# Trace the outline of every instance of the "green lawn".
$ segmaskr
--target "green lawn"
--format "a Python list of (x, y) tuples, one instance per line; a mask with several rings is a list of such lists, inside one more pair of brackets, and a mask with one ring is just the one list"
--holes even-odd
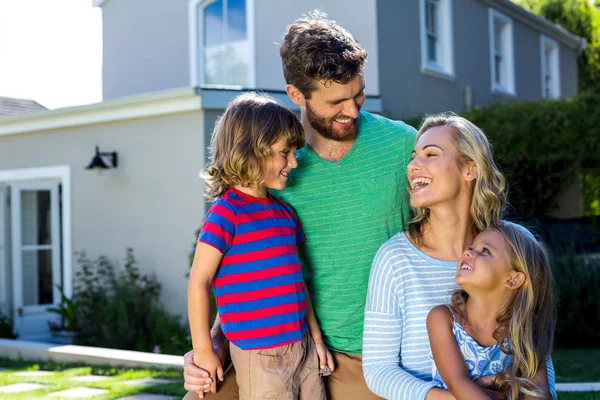
[[(574, 382), (600, 382), (600, 347), (593, 349), (555, 349), (553, 353), (553, 360), (556, 376), (556, 381), (565, 383)], [(596, 398), (600, 399), (600, 394)]]
[(560, 393), (559, 391), (558, 396), (558, 400), (599, 400), (600, 398), (600, 392), (576, 392), (564, 393), (566, 392)]
[[(183, 387), (182, 370), (169, 370), (165, 371), (146, 369), (135, 369), (104, 367), (95, 367), (59, 364), (48, 362), (34, 363), (36, 362), (14, 361), (0, 358), (0, 366), (9, 370), (0, 371), (0, 386), (17, 383), (35, 383), (48, 385), (42, 389), (20, 393), (0, 394), (0, 399), (10, 395), (10, 399), (21, 400), (38, 399), (43, 398), (49, 393), (76, 387), (88, 387), (109, 390), (107, 394), (95, 397), (94, 400), (111, 400), (126, 396), (143, 393), (171, 395), (180, 399), (187, 393)], [(155, 378), (179, 380), (173, 383), (154, 385), (127, 385), (123, 383), (127, 380), (142, 378)], [(72, 381), (68, 378), (81, 375), (99, 375), (113, 377), (109, 380), (101, 382), (80, 382)], [(44, 377), (25, 377), (13, 375), (15, 372), (28, 371), (37, 371), (35, 370), (53, 371), (53, 375)]]

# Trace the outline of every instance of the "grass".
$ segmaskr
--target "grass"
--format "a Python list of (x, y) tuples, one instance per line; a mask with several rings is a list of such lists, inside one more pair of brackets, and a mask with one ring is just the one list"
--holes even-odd
[[(556, 381), (565, 383), (576, 382), (600, 382), (600, 348), (593, 348), (589, 349), (555, 349), (553, 353), (553, 361), (556, 377)], [(600, 399), (600, 394), (599, 392), (595, 398)], [(572, 399), (580, 399), (575, 397)]]
[[(181, 398), (187, 393), (183, 387), (182, 370), (165, 370), (116, 368), (112, 367), (95, 367), (70, 364), (62, 364), (51, 362), (40, 362), (14, 361), (0, 358), (0, 366), (8, 369), (0, 372), (0, 386), (17, 383), (35, 383), (48, 385), (41, 389), (19, 393), (11, 393), (9, 398), (17, 400), (24, 400), (44, 398), (49, 393), (76, 387), (85, 387), (109, 390), (107, 394), (93, 397), (97, 400), (113, 400), (121, 397), (144, 393), (171, 395), (177, 398)], [(124, 381), (144, 378), (156, 378), (177, 380), (177, 382), (155, 385), (127, 385)], [(69, 379), (80, 375), (98, 375), (110, 377), (113, 379), (100, 382), (77, 382)], [(43, 377), (24, 377), (15, 375), (16, 372), (37, 370), (52, 371), (54, 375)], [(0, 398), (5, 398), (1, 394)]]
[(558, 392), (558, 400), (600, 400), (600, 392), (568, 392), (570, 393), (562, 392)]

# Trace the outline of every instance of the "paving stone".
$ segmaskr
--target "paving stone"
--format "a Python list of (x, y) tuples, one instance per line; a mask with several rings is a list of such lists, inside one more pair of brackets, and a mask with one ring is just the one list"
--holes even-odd
[(32, 377), (30, 378), (41, 377), (50, 376), (54, 373), (50, 371), (26, 371), (24, 372), (20, 372), (13, 374), (15, 375), (25, 377)]
[(147, 394), (141, 393), (143, 394), (139, 394), (131, 396), (123, 397), (116, 400), (171, 400), (176, 399), (176, 397), (164, 395), (148, 394)]
[(112, 377), (102, 376), (89, 375), (85, 375), (83, 376), (76, 376), (71, 378), (71, 380), (79, 382), (96, 382), (108, 380), (113, 379)]
[(572, 392), (593, 391), (600, 391), (600, 382), (596, 383), (591, 382), (589, 383), (556, 383), (555, 387), (557, 392)]
[(108, 393), (108, 390), (99, 389), (82, 387), (76, 387), (78, 388), (73, 388), (45, 395), (51, 397), (57, 397), (78, 398), (89, 398), (100, 395)]
[(166, 384), (170, 383), (179, 382), (181, 382), (177, 380), (159, 379), (147, 378), (143, 378), (145, 379), (140, 379), (124, 381), (123, 383), (124, 383), (128, 385), (149, 385)]
[(2, 386), (0, 386), (0, 393), (18, 393), (27, 391), (36, 390), (44, 387), (44, 385), (29, 383), (16, 383), (18, 384), (13, 384)]

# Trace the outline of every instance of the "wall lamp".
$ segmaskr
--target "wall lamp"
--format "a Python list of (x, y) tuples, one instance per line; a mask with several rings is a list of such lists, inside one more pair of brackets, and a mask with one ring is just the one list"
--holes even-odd
[[(97, 171), (99, 173), (103, 170), (113, 168), (117, 168), (118, 163), (117, 152), (100, 152), (98, 145), (94, 148), (96, 152), (91, 162), (85, 169)], [(108, 160), (108, 163), (105, 161)]]

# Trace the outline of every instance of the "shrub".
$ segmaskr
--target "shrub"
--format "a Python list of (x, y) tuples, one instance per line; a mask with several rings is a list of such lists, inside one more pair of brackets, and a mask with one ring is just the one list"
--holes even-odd
[(127, 249), (123, 270), (118, 272), (106, 256), (101, 256), (91, 261), (84, 252), (78, 253), (78, 262), (82, 269), (76, 273), (74, 300), (76, 309), (80, 335), (79, 342), (88, 345), (149, 352), (155, 350), (157, 345), (162, 351), (177, 354), (185, 352), (192, 347), (188, 334), (179, 321), (179, 317), (169, 314), (162, 306), (159, 301), (162, 287), (155, 277), (142, 274), (137, 265), (132, 249)]
[(0, 338), (15, 339), (19, 336), (13, 331), (13, 321), (11, 317), (7, 315), (0, 311)]

